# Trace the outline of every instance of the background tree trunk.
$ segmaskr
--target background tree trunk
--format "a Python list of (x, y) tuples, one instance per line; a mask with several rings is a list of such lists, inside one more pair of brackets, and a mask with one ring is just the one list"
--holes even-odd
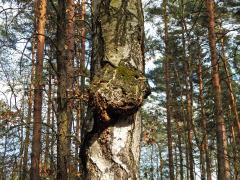
[(50, 146), (50, 140), (49, 136), (50, 134), (51, 120), (51, 116), (52, 112), (51, 114), (52, 102), (52, 75), (49, 67), (48, 84), (48, 91), (47, 95), (48, 100), (47, 105), (47, 125), (46, 130), (45, 141), (46, 145), (45, 146), (44, 163), (44, 172), (46, 176), (47, 174), (46, 175), (48, 168), (49, 170), (49, 156), (50, 150), (49, 152)]
[(214, 0), (206, 0), (207, 14), (208, 12), (209, 22), (208, 26), (209, 30), (208, 32), (209, 34), (209, 43), (211, 54), (212, 75), (213, 91), (214, 95), (215, 113), (216, 122), (217, 142), (217, 149), (218, 171), (218, 179), (221, 180), (226, 180), (231, 179), (230, 172), (230, 166), (228, 157), (227, 152), (227, 143), (226, 130), (223, 113), (222, 104), (222, 96), (220, 82), (220, 77), (218, 67), (219, 69), (217, 58), (216, 45), (215, 24), (214, 4)]
[(199, 97), (201, 113), (201, 119), (202, 133), (203, 137), (201, 143), (201, 160), (200, 158), (201, 164), (201, 178), (202, 180), (206, 179), (206, 174), (207, 176), (207, 180), (211, 180), (211, 163), (208, 150), (208, 139), (207, 124), (207, 120), (204, 107), (203, 87), (203, 83), (202, 68), (202, 60), (200, 56), (199, 58), (198, 71), (199, 89)]
[(31, 77), (28, 94), (28, 105), (27, 122), (26, 131), (24, 143), (24, 147), (23, 164), (22, 169), (21, 180), (22, 180), (26, 179), (28, 172), (28, 164), (27, 166), (28, 158), (28, 150), (30, 142), (30, 127), (32, 116), (32, 106), (33, 98), (34, 82), (35, 64), (35, 38), (33, 38), (32, 43), (32, 64), (31, 73)]
[(44, 35), (46, 19), (46, 8), (47, 4), (46, 0), (38, 0), (40, 1), (36, 1), (37, 13), (36, 15), (37, 19), (37, 31), (36, 29), (37, 36), (36, 34), (37, 40), (37, 51), (36, 55), (37, 59), (36, 64), (35, 81), (34, 98), (34, 110), (33, 115), (34, 119), (33, 128), (32, 151), (31, 158), (31, 166), (30, 179), (35, 180), (36, 180), (40, 179), (39, 168), (40, 161), (41, 147), (41, 134), (42, 112), (42, 102), (43, 80), (43, 59), (44, 53), (45, 35)]
[(58, 129), (57, 142), (57, 164), (58, 170), (57, 175), (57, 179), (68, 180), (70, 173), (69, 175), (71, 160), (71, 126), (72, 122), (73, 96), (73, 68), (74, 46), (74, 4), (73, 0), (66, 0), (68, 1), (58, 0), (58, 15), (57, 22), (58, 20), (57, 35), (57, 43), (58, 47), (57, 51), (57, 65), (58, 87), (58, 97), (57, 120)]
[(164, 79), (165, 77), (166, 93), (166, 100), (167, 118), (167, 130), (168, 148), (168, 156), (169, 172), (170, 180), (174, 180), (174, 170), (173, 159), (172, 140), (172, 135), (171, 116), (171, 96), (170, 92), (169, 69), (170, 62), (168, 44), (168, 26), (167, 5), (168, 1), (166, 0), (164, 0), (163, 3), (163, 7), (164, 13), (163, 18), (164, 16), (164, 31), (165, 55), (165, 64), (164, 62), (165, 69), (165, 73)]

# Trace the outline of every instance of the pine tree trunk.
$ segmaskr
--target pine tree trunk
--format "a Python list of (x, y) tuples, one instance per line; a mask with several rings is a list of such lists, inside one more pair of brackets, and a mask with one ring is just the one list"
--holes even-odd
[(161, 146), (160, 144), (157, 144), (158, 148), (159, 156), (160, 163), (159, 161), (160, 165), (159, 163), (159, 170), (160, 172), (159, 171), (160, 175), (160, 180), (163, 180), (163, 162), (164, 162), (162, 157), (162, 153)]
[[(81, 156), (85, 172), (83, 179), (95, 180), (134, 179), (139, 179), (139, 162), (140, 144), (141, 122), (140, 112), (138, 110), (142, 102), (143, 98), (147, 96), (146, 86), (143, 74), (144, 69), (143, 42), (143, 21), (143, 14), (141, 0), (117, 0), (113, 1), (99, 0), (92, 1), (93, 24), (93, 49), (91, 71), (90, 101), (89, 101), (93, 115), (94, 125), (92, 131), (85, 136), (80, 155)], [(131, 87), (135, 87), (137, 92), (144, 92), (139, 94), (138, 101), (134, 101), (133, 109), (128, 109), (127, 104), (111, 106), (117, 102), (114, 100), (125, 101), (130, 100), (125, 96), (132, 95), (133, 100), (136, 96), (131, 93)], [(139, 76), (142, 80), (138, 79), (137, 85), (132, 81)], [(102, 98), (106, 98), (105, 101), (101, 101)], [(142, 84), (141, 89), (138, 84)], [(130, 88), (126, 90), (126, 85)], [(133, 74), (137, 75), (134, 78)]]
[(237, 157), (237, 149), (238, 145), (236, 143), (235, 135), (235, 131), (233, 125), (231, 125), (231, 134), (232, 138), (231, 139), (231, 143), (233, 147), (232, 149), (233, 159), (234, 174), (234, 178), (237, 180), (239, 179), (239, 172), (238, 167), (239, 169), (239, 162), (238, 164), (239, 159)]
[(172, 145), (172, 135), (171, 116), (171, 110), (170, 105), (171, 101), (170, 92), (169, 71), (169, 67), (170, 61), (168, 53), (169, 53), (168, 40), (168, 24), (167, 9), (168, 1), (166, 0), (164, 0), (162, 5), (164, 10), (164, 18), (163, 16), (164, 22), (164, 32), (165, 36), (164, 40), (165, 46), (165, 61), (164, 66), (165, 64), (165, 70), (164, 75), (165, 73), (164, 79), (165, 77), (166, 93), (166, 100), (167, 118), (167, 130), (168, 148), (168, 154), (169, 174), (170, 180), (174, 180), (174, 171)]
[[(190, 63), (187, 57), (185, 55), (186, 59), (185, 60), (187, 61), (185, 65), (186, 81), (186, 90), (187, 96), (186, 94), (187, 101), (187, 105), (186, 103), (187, 109), (187, 114), (186, 112), (187, 118), (187, 151), (189, 159), (189, 165), (190, 179), (192, 180), (196, 179), (194, 177), (194, 165), (193, 148), (193, 127), (192, 110), (192, 84), (190, 72)], [(183, 40), (184, 42), (185, 42), (185, 40)]]
[(73, 96), (73, 68), (74, 46), (74, 4), (73, 0), (66, 0), (68, 1), (58, 0), (58, 15), (57, 19), (58, 23), (57, 32), (57, 43), (58, 47), (57, 52), (57, 66), (58, 86), (58, 90), (57, 94), (58, 98), (57, 119), (58, 130), (57, 141), (57, 164), (58, 170), (57, 175), (57, 179), (66, 180), (69, 178), (69, 174), (71, 159), (71, 136), (72, 112), (73, 104), (72, 100)]
[(220, 82), (219, 72), (218, 68), (219, 68), (217, 59), (216, 44), (215, 26), (214, 7), (214, 0), (206, 0), (207, 14), (208, 12), (209, 22), (209, 43), (211, 54), (212, 75), (213, 91), (214, 95), (215, 111), (217, 139), (217, 149), (218, 171), (218, 179), (221, 180), (228, 180), (231, 178), (230, 173), (230, 167), (227, 152), (227, 143), (226, 130), (223, 113), (222, 104), (222, 96)]
[(31, 158), (31, 166), (30, 179), (35, 180), (39, 180), (40, 178), (40, 171), (39, 166), (40, 162), (41, 146), (41, 134), (42, 112), (42, 102), (43, 80), (43, 61), (44, 51), (45, 37), (44, 35), (46, 19), (46, 8), (47, 4), (46, 0), (38, 0), (36, 6), (38, 9), (36, 10), (37, 14), (36, 13), (37, 21), (37, 51), (36, 55), (37, 59), (36, 65), (34, 93), (34, 109), (33, 116), (34, 120), (33, 127), (32, 151)]
[[(56, 167), (55, 163), (56, 164), (54, 160), (55, 151), (55, 147), (54, 144), (56, 139), (54, 138), (57, 136), (54, 136), (54, 132), (52, 129), (51, 134), (52, 133), (51, 137), (50, 148), (50, 154), (51, 154), (50, 158), (51, 156), (50, 161), (50, 177), (52, 177), (55, 173), (56, 175), (55, 167)], [(51, 123), (51, 128), (53, 129), (57, 129), (55, 127), (55, 117), (54, 102), (52, 102), (52, 108)], [(54, 93), (54, 90), (53, 91)]]
[(203, 87), (203, 83), (202, 68), (202, 61), (200, 56), (199, 58), (198, 70), (199, 82), (199, 97), (201, 113), (201, 119), (202, 131), (203, 139), (201, 145), (201, 157), (200, 161), (201, 167), (201, 179), (204, 180), (206, 179), (206, 174), (207, 176), (207, 180), (211, 180), (211, 164), (208, 151), (208, 139), (207, 124), (207, 120), (204, 107)]
[[(86, 46), (86, 29), (84, 24), (82, 22), (82, 27), (81, 25), (77, 32), (80, 32), (80, 42), (77, 43), (81, 44), (81, 48), (78, 49), (79, 55), (78, 68), (79, 66), (81, 76), (80, 77), (80, 83), (79, 81), (79, 77), (77, 80), (77, 84), (80, 85), (79, 89), (78, 89), (81, 95), (83, 95), (85, 90), (85, 81), (86, 73), (85, 69), (86, 51), (85, 52)], [(81, 96), (78, 107), (77, 112), (77, 121), (76, 134), (79, 139), (82, 139), (80, 135), (80, 130), (84, 120), (85, 116), (85, 103), (82, 97), (84, 96)], [(85, 21), (86, 11), (86, 1), (84, 0), (81, 1), (80, 12), (80, 21)], [(78, 145), (75, 148), (75, 155), (78, 159), (79, 157), (79, 148), (80, 144), (76, 144)], [(76, 163), (76, 169), (78, 169), (79, 165), (79, 163)]]
[(183, 164), (183, 160), (182, 145), (182, 138), (181, 133), (183, 132), (179, 131), (178, 140), (178, 146), (177, 144), (179, 152), (180, 167), (180, 180), (184, 180)]
[(231, 75), (228, 69), (228, 64), (227, 59), (225, 53), (224, 40), (222, 37), (221, 41), (222, 57), (223, 64), (225, 73), (226, 73), (227, 78), (225, 79), (227, 80), (226, 82), (228, 89), (228, 91), (230, 99), (230, 104), (232, 112), (234, 116), (234, 122), (235, 128), (237, 132), (238, 136), (237, 141), (240, 145), (240, 124), (238, 112), (237, 106), (237, 102), (235, 97), (232, 85), (232, 82)]
[[(181, 117), (182, 118), (178, 119), (177, 131), (178, 135), (178, 142), (177, 144), (179, 152), (180, 164), (180, 180), (183, 180), (184, 178), (184, 166), (183, 161), (184, 163), (183, 156), (183, 150), (182, 141), (183, 139), (187, 147), (187, 142), (186, 133), (182, 130), (184, 129), (182, 128), (187, 126), (186, 121), (186, 114), (184, 110), (183, 94), (183, 88), (181, 87), (181, 83), (180, 79), (179, 74), (175, 65), (174, 66), (174, 78), (175, 76), (178, 83), (178, 86), (180, 86), (180, 93), (181, 91), (180, 97), (181, 97), (180, 101), (180, 105), (178, 105), (174, 108), (179, 108), (179, 110), (177, 111), (180, 115), (181, 113)], [(187, 174), (188, 172), (188, 154), (186, 151), (186, 160)], [(175, 100), (177, 103), (177, 98)], [(178, 118), (178, 114), (176, 115)]]
[(185, 32), (187, 31), (185, 28), (185, 20), (183, 15), (184, 13), (184, 2), (183, 0), (181, 1), (182, 9), (182, 17), (181, 24), (182, 36), (183, 56), (185, 74), (185, 76), (186, 82), (185, 80), (186, 86), (186, 110), (187, 130), (187, 150), (189, 161), (189, 171), (190, 179), (192, 180), (196, 179), (194, 177), (194, 166), (193, 147), (193, 124), (192, 113), (193, 115), (192, 108), (192, 89), (191, 70), (191, 60), (188, 54), (188, 56), (187, 57), (186, 50), (186, 43)]
[[(234, 163), (233, 161), (235, 172), (235, 179), (239, 179), (239, 172), (238, 167), (240, 163), (239, 154), (240, 147), (238, 146), (240, 143), (240, 125), (238, 113), (237, 102), (235, 97), (234, 92), (232, 85), (231, 73), (229, 71), (227, 59), (225, 54), (224, 39), (223, 37), (221, 40), (221, 42), (222, 58), (224, 70), (227, 77), (226, 80), (227, 80), (226, 82), (230, 99), (230, 104), (231, 110), (234, 116), (234, 120), (233, 121), (234, 125), (233, 130), (231, 127), (231, 130), (233, 137), (232, 137), (234, 141), (233, 142), (233, 148), (234, 152), (233, 156)], [(235, 138), (235, 130), (237, 133), (237, 138)], [(238, 140), (235, 140), (236, 139)]]
[(28, 150), (30, 142), (30, 126), (32, 115), (32, 108), (33, 96), (34, 82), (35, 64), (35, 41), (33, 38), (32, 47), (32, 60), (31, 77), (30, 84), (28, 94), (28, 105), (27, 122), (26, 131), (24, 145), (23, 163), (22, 169), (21, 180), (22, 180), (26, 179), (28, 172), (28, 168), (27, 164), (28, 160)]
[(52, 79), (51, 79), (52, 77), (51, 72), (49, 67), (48, 84), (48, 94), (47, 111), (47, 125), (45, 141), (46, 145), (45, 147), (44, 164), (44, 171), (45, 175), (47, 175), (47, 171), (49, 168), (49, 157), (50, 141), (49, 137), (51, 122), (51, 109), (52, 105), (51, 100), (52, 102)]
[[(85, 78), (86, 74), (85, 69), (85, 57), (86, 51), (85, 53), (86, 46), (85, 48), (86, 44), (85, 46), (86, 40), (86, 31), (84, 25), (81, 29), (81, 59), (80, 64), (81, 80), (81, 90), (83, 93), (85, 86)], [(81, 5), (81, 20), (84, 21), (85, 21), (86, 8), (86, 4), (85, 0), (82, 0)], [(83, 105), (83, 103), (81, 103), (81, 110), (84, 108)], [(84, 113), (84, 111), (82, 111), (80, 112)]]

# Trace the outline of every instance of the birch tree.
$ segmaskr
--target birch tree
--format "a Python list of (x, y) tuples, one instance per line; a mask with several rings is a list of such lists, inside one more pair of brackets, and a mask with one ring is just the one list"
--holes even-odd
[(142, 4), (140, 0), (116, 0), (112, 1), (98, 0), (92, 1), (93, 25), (93, 49), (91, 69), (91, 75), (90, 96), (89, 104), (91, 112), (88, 121), (94, 121), (93, 126), (91, 131), (86, 134), (80, 154), (84, 168), (84, 179), (138, 179), (139, 154), (140, 150), (141, 119), (139, 109), (142, 104), (144, 99), (149, 93), (149, 88), (144, 73), (144, 46), (143, 41), (144, 37)]

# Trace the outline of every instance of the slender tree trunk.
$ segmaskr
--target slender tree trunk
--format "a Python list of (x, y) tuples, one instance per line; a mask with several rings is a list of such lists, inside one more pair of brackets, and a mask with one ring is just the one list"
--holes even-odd
[[(86, 30), (84, 25), (81, 29), (81, 57), (80, 64), (81, 80), (81, 84), (80, 89), (82, 94), (84, 94), (85, 90), (85, 85), (86, 69), (85, 71), (86, 57), (85, 59), (86, 55)], [(83, 122), (85, 118), (85, 103), (83, 97), (80, 101), (80, 108), (81, 122)], [(81, 12), (81, 20), (84, 21), (85, 21), (86, 9), (86, 1), (84, 0), (82, 0)], [(82, 127), (81, 125), (80, 127)], [(82, 140), (82, 137), (81, 138)]]
[(74, 46), (74, 4), (73, 0), (69, 0), (65, 1), (61, 0), (58, 0), (58, 15), (57, 20), (58, 24), (57, 31), (57, 43), (58, 47), (57, 58), (57, 65), (58, 87), (58, 97), (57, 120), (58, 129), (57, 142), (57, 166), (58, 170), (57, 175), (57, 179), (66, 180), (69, 178), (69, 174), (71, 159), (71, 139), (70, 137), (72, 120), (73, 96), (73, 68)]
[(154, 149), (152, 148), (154, 147), (152, 143), (151, 146), (151, 153), (150, 166), (151, 167), (150, 170), (150, 180), (154, 180), (154, 171), (153, 158)]
[(168, 53), (169, 53), (168, 40), (168, 25), (167, 8), (168, 2), (167, 0), (163, 0), (163, 4), (162, 4), (164, 11), (163, 20), (164, 18), (164, 32), (165, 36), (164, 40), (165, 46), (165, 64), (164, 62), (165, 68), (165, 73), (164, 71), (165, 76), (166, 94), (166, 100), (167, 118), (167, 130), (168, 148), (168, 155), (170, 180), (174, 180), (174, 171), (172, 145), (172, 135), (171, 116), (171, 110), (170, 105), (171, 101), (170, 92), (169, 71), (169, 67), (170, 61)]
[[(67, 115), (69, 123), (69, 133), (71, 133), (71, 132), (72, 126), (71, 128), (73, 118), (73, 114), (72, 110), (74, 106), (73, 98), (74, 82), (73, 84), (74, 74), (73, 66), (74, 60), (74, 52), (75, 54), (74, 47), (74, 10), (75, 12), (74, 5), (74, 0), (67, 0), (66, 3), (66, 18), (67, 22), (66, 31), (66, 42), (65, 42), (67, 46), (66, 53), (66, 62), (67, 78), (66, 76), (67, 84)], [(70, 152), (71, 150), (71, 142), (70, 138), (68, 143), (69, 149)]]
[(159, 161), (160, 165), (159, 163), (160, 176), (160, 180), (163, 180), (163, 163), (164, 161), (162, 157), (162, 153), (161, 146), (160, 144), (157, 144), (158, 148), (160, 163)]
[[(221, 39), (221, 44), (222, 56), (221, 56), (223, 63), (224, 70), (227, 77), (226, 79), (227, 89), (228, 87), (228, 92), (230, 99), (230, 104), (231, 110), (234, 116), (234, 121), (233, 119), (234, 126), (231, 126), (231, 133), (233, 137), (233, 144), (232, 142), (233, 148), (233, 159), (235, 178), (236, 179), (238, 180), (240, 178), (239, 175), (239, 169), (238, 167), (240, 163), (239, 154), (240, 147), (238, 146), (240, 143), (240, 125), (238, 113), (237, 104), (232, 85), (231, 73), (229, 71), (228, 65), (227, 58), (225, 54), (225, 50), (224, 43), (225, 45), (224, 38)], [(237, 133), (237, 138), (235, 138), (235, 130)]]
[[(81, 29), (81, 59), (80, 63), (81, 79), (81, 90), (84, 91), (85, 81), (85, 55), (86, 53), (85, 51), (86, 47), (85, 49), (86, 44), (85, 46), (86, 38), (86, 31), (84, 25)], [(81, 5), (81, 20), (84, 21), (85, 21), (86, 8), (86, 4), (85, 0), (82, 0)], [(81, 107), (82, 110), (85, 107)]]
[[(140, 92), (138, 102), (141, 102), (146, 94), (147, 87), (144, 80), (144, 76), (140, 74), (144, 71), (143, 40), (143, 22), (143, 14), (141, 0), (117, 0), (113, 1), (99, 0), (92, 1), (93, 24), (93, 48), (91, 72), (92, 73), (92, 80), (90, 88), (90, 102), (92, 105), (94, 124), (92, 131), (87, 134), (83, 143), (81, 155), (83, 163), (85, 167), (85, 176), (83, 179), (95, 180), (96, 179), (108, 180), (119, 179), (139, 179), (138, 168), (139, 164), (141, 121), (140, 112), (136, 110), (140, 107), (134, 105), (135, 110), (131, 111), (127, 106), (123, 105), (126, 111), (123, 112), (120, 106), (115, 107), (111, 106), (117, 100), (128, 100), (122, 91), (131, 96), (134, 100), (136, 96), (130, 93), (131, 89), (125, 89), (127, 80), (129, 82), (128, 87), (135, 87), (136, 91)], [(142, 80), (138, 79), (139, 81), (137, 84), (133, 83), (133, 74), (140, 75)], [(101, 98), (105, 98), (109, 96), (111, 97), (105, 101), (101, 101)], [(139, 88), (139, 84), (143, 84), (141, 90)], [(98, 73), (101, 79), (98, 82)], [(120, 93), (117, 99), (115, 99), (118, 93)], [(123, 73), (120, 78), (120, 71)], [(97, 100), (101, 105), (96, 104)]]
[(44, 51), (45, 37), (44, 35), (46, 19), (46, 8), (47, 4), (46, 0), (38, 0), (37, 3), (36, 7), (38, 8), (36, 16), (37, 18), (37, 51), (36, 55), (37, 59), (36, 66), (35, 78), (34, 101), (34, 109), (33, 116), (34, 120), (33, 127), (32, 151), (31, 158), (31, 168), (30, 177), (32, 180), (36, 180), (40, 179), (39, 168), (40, 161), (41, 147), (41, 134), (42, 112), (42, 102), (43, 80), (43, 63)]
[[(178, 134), (178, 146), (180, 157), (180, 179), (183, 180), (184, 178), (184, 172), (183, 165), (184, 167), (183, 160), (183, 152), (182, 139), (183, 139), (186, 145), (186, 165), (187, 179), (189, 179), (189, 170), (188, 166), (189, 162), (188, 158), (187, 145), (188, 144), (187, 139), (187, 135), (185, 132), (185, 130), (183, 131), (187, 126), (186, 119), (186, 114), (184, 110), (185, 109), (185, 105), (183, 99), (183, 89), (181, 86), (181, 82), (179, 76), (179, 74), (175, 65), (174, 66), (174, 72), (176, 79), (178, 83), (178, 86), (180, 86), (180, 93), (181, 91), (180, 98), (181, 96), (180, 102), (180, 106), (177, 106), (178, 109), (179, 107), (179, 114), (181, 114), (182, 119), (179, 119), (178, 126), (179, 124), (178, 130), (177, 128)], [(180, 126), (183, 126), (183, 128), (182, 127)], [(177, 102), (177, 99), (176, 100)]]
[(46, 176), (47, 174), (47, 172), (49, 168), (49, 156), (50, 150), (49, 152), (50, 146), (50, 141), (49, 136), (50, 132), (51, 120), (51, 114), (52, 102), (51, 104), (52, 100), (52, 79), (51, 79), (52, 77), (51, 72), (49, 67), (48, 86), (48, 95), (47, 112), (47, 122), (45, 142), (46, 143), (44, 159), (44, 172)]
[[(50, 145), (50, 151), (51, 155), (50, 158), (51, 156), (50, 161), (50, 177), (54, 175), (55, 173), (56, 175), (55, 166), (56, 168), (55, 164), (54, 157), (55, 148), (54, 144), (56, 139), (56, 135), (55, 137), (54, 134), (53, 129), (55, 129), (55, 113), (53, 109), (54, 109), (54, 104), (52, 101), (52, 108), (51, 123), (52, 133)], [(53, 87), (53, 94), (54, 92), (54, 85)]]
[(214, 0), (206, 0), (207, 14), (208, 12), (209, 22), (209, 43), (211, 54), (212, 75), (213, 91), (214, 95), (215, 111), (216, 124), (217, 140), (217, 149), (218, 171), (218, 179), (221, 180), (227, 180), (231, 179), (230, 172), (230, 167), (227, 152), (227, 144), (226, 129), (224, 120), (223, 116), (222, 101), (222, 97), (220, 82), (219, 72), (218, 68), (219, 68), (217, 59), (216, 44), (215, 26), (214, 7)]
[(201, 112), (201, 119), (202, 131), (203, 139), (201, 145), (201, 160), (200, 158), (201, 164), (201, 179), (204, 180), (206, 179), (206, 174), (207, 176), (207, 180), (211, 180), (211, 164), (208, 151), (208, 139), (207, 124), (207, 120), (204, 107), (203, 87), (203, 83), (202, 68), (202, 64), (201, 57), (199, 57), (198, 71), (199, 81), (199, 97)]
[[(66, 56), (67, 63), (66, 61), (67, 78), (66, 76), (67, 84), (67, 115), (68, 119), (69, 127), (68, 126), (69, 135), (71, 135), (72, 124), (73, 120), (73, 113), (74, 101), (73, 97), (74, 83), (73, 79), (74, 77), (73, 65), (74, 59), (74, 52), (75, 54), (74, 47), (74, 10), (75, 12), (74, 0), (67, 0), (66, 3), (66, 16), (67, 24), (65, 32), (66, 30), (66, 43), (67, 47), (66, 52), (67, 58)], [(71, 141), (70, 137), (68, 143), (69, 150), (68, 155), (69, 153), (69, 163), (68, 165), (69, 173), (68, 177), (71, 179), (75, 176), (71, 176), (72, 172), (71, 171), (75, 168), (70, 168), (75, 166), (71, 164), (73, 160), (71, 158)]]
[(182, 12), (181, 29), (182, 27), (182, 37), (183, 55), (184, 67), (186, 79), (186, 108), (187, 114), (186, 112), (187, 118), (186, 116), (187, 122), (187, 150), (189, 161), (189, 167), (190, 179), (193, 180), (194, 180), (194, 167), (193, 148), (193, 128), (192, 109), (192, 89), (191, 70), (191, 60), (189, 56), (187, 56), (186, 51), (186, 40), (184, 32), (188, 31), (185, 28), (184, 6), (184, 2), (185, 1), (181, 0)]
[(193, 180), (195, 179), (194, 172), (194, 165), (193, 146), (193, 114), (192, 105), (193, 101), (192, 98), (192, 94), (193, 88), (192, 90), (193, 83), (192, 85), (192, 80), (191, 75), (192, 77), (191, 63), (191, 59), (190, 55), (187, 55), (186, 50), (186, 38), (185, 33), (187, 33), (185, 18), (184, 12), (185, 10), (184, 5), (185, 7), (185, 1), (183, 0), (181, 0), (181, 21), (182, 39), (183, 57), (185, 74), (186, 92), (186, 107), (187, 133), (187, 145), (186, 143), (188, 162), (189, 162), (187, 165), (189, 169), (189, 176), (191, 180)]
[[(20, 157), (19, 158), (19, 165), (17, 166), (19, 174), (19, 177), (21, 177), (23, 164), (24, 147), (24, 143), (25, 139), (22, 137), (24, 137), (23, 132), (23, 130), (24, 126), (20, 126), (19, 129), (20, 127), (19, 132), (20, 132), (19, 135), (20, 148), (19, 153)], [(25, 111), (25, 95), (22, 100), (21, 109), (23, 109), (21, 113), (22, 119), (21, 117), (21, 122), (23, 125), (24, 121), (25, 115), (24, 117)], [(25, 91), (27, 90), (23, 90)], [(23, 92), (25, 93), (27, 92)]]
[(28, 168), (27, 164), (28, 160), (28, 150), (30, 142), (30, 127), (32, 115), (32, 107), (33, 97), (34, 81), (35, 63), (35, 39), (33, 39), (32, 46), (32, 60), (31, 77), (30, 84), (28, 94), (28, 106), (27, 121), (26, 132), (24, 144), (24, 148), (23, 163), (22, 171), (21, 180), (25, 180), (27, 176), (28, 172)]
[[(0, 174), (0, 179), (4, 179), (6, 175), (5, 172), (5, 168), (4, 167), (6, 159), (7, 151), (8, 136), (8, 132), (5, 136), (4, 141), (4, 149), (2, 157), (0, 164), (1, 165)], [(5, 128), (7, 129), (10, 127)]]
[(239, 180), (239, 172), (238, 167), (239, 169), (239, 162), (238, 164), (239, 159), (237, 157), (237, 148), (236, 148), (237, 146), (235, 138), (235, 131), (233, 126), (231, 126), (231, 134), (232, 138), (231, 142), (233, 146), (233, 151), (232, 149), (233, 153), (232, 152), (233, 156), (233, 160), (234, 174), (234, 178), (237, 180)]
[(180, 167), (180, 180), (184, 180), (183, 163), (183, 159), (182, 144), (182, 138), (181, 133), (183, 132), (179, 131), (178, 140), (178, 147), (179, 153)]
[(207, 155), (208, 157), (206, 150), (207, 152), (208, 144), (207, 139), (208, 139), (206, 122), (206, 118), (204, 109), (203, 92), (203, 87), (202, 70), (202, 62), (199, 58), (198, 72), (199, 76), (199, 96), (201, 109), (202, 129), (203, 139), (201, 145), (201, 157), (200, 161), (201, 167), (201, 179), (204, 180), (206, 179), (206, 170), (207, 170), (205, 165), (206, 159)]
[(192, 81), (189, 79), (191, 78), (189, 70), (189, 62), (187, 62), (185, 66), (186, 73), (186, 90), (187, 96), (186, 94), (187, 102), (187, 151), (189, 159), (189, 163), (190, 179), (192, 180), (196, 179), (194, 177), (194, 166), (193, 149), (193, 127), (192, 110)]
[(224, 39), (223, 37), (221, 40), (222, 57), (223, 64), (224, 66), (224, 70), (226, 74), (227, 78), (225, 79), (227, 80), (226, 82), (228, 87), (228, 91), (230, 99), (230, 102), (231, 110), (234, 116), (234, 122), (235, 128), (237, 132), (238, 136), (237, 141), (240, 145), (240, 124), (238, 112), (237, 105), (236, 97), (235, 99), (233, 88), (232, 85), (231, 73), (230, 75), (228, 68), (228, 64), (227, 59), (225, 54)]
[[(187, 145), (187, 151), (189, 159), (189, 163), (190, 179), (192, 180), (196, 179), (194, 177), (194, 166), (193, 149), (193, 141), (192, 143), (193, 135), (193, 130), (192, 113), (192, 99), (190, 89), (188, 89), (187, 96), (187, 130), (188, 128), (187, 137), (188, 135), (187, 140), (188, 144)], [(190, 88), (188, 85), (185, 87)], [(189, 79), (189, 76), (188, 77)]]
[(181, 159), (178, 160), (177, 148), (178, 148), (175, 144), (175, 149), (174, 147), (175, 153), (175, 179), (180, 179), (178, 178), (179, 176), (179, 167), (178, 163), (180, 160)]
[[(81, 78), (79, 91), (83, 96), (85, 89), (85, 78), (86, 74), (85, 69), (85, 59), (86, 51), (85, 53), (86, 36), (86, 32), (85, 25), (81, 25), (83, 26), (80, 28), (81, 37), (80, 41), (81, 41), (80, 57), (80, 70)], [(80, 99), (79, 105), (77, 111), (77, 124), (76, 133), (78, 138), (79, 136), (79, 139), (82, 139), (82, 137), (80, 137), (80, 130), (84, 120), (85, 116), (85, 103), (82, 97)], [(81, 21), (85, 21), (86, 9), (86, 4), (85, 0), (82, 0), (81, 5), (81, 15), (80, 19)], [(79, 143), (77, 147), (76, 145), (75, 153), (76, 157), (80, 158), (79, 157), (79, 153), (78, 151), (79, 147)], [(76, 166), (78, 169), (79, 164), (77, 162)], [(78, 79), (78, 83), (79, 85), (79, 81)], [(82, 24), (84, 24), (83, 22)]]
[(68, 175), (67, 171), (68, 163), (70, 159), (69, 154), (69, 124), (67, 116), (67, 93), (66, 76), (67, 78), (66, 66), (65, 57), (66, 59), (65, 50), (65, 38), (66, 16), (65, 18), (66, 6), (65, 1), (61, 0), (58, 0), (58, 4), (57, 25), (57, 46), (58, 44), (57, 51), (57, 77), (58, 81), (57, 90), (57, 179), (61, 179), (66, 180), (68, 179)]

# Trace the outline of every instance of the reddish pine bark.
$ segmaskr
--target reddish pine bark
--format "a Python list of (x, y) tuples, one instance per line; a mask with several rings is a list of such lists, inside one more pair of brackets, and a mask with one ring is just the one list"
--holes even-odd
[(40, 171), (39, 167), (40, 163), (41, 145), (41, 134), (42, 112), (42, 102), (43, 80), (43, 63), (44, 51), (45, 37), (44, 35), (46, 19), (46, 8), (47, 4), (46, 0), (38, 0), (40, 1), (36, 1), (37, 13), (36, 15), (37, 19), (37, 32), (36, 30), (37, 36), (36, 34), (37, 40), (37, 50), (36, 55), (37, 59), (36, 66), (35, 79), (34, 100), (34, 109), (33, 116), (34, 120), (33, 127), (32, 151), (31, 158), (31, 166), (30, 179), (35, 180), (39, 180), (40, 178)]
[(218, 179), (221, 180), (227, 180), (231, 178), (230, 173), (230, 166), (227, 153), (227, 143), (226, 130), (223, 113), (222, 104), (222, 95), (220, 83), (220, 77), (218, 68), (219, 68), (218, 64), (216, 48), (216, 42), (215, 27), (214, 0), (206, 0), (207, 14), (208, 12), (209, 21), (208, 28), (209, 28), (208, 32), (209, 36), (209, 45), (211, 53), (212, 76), (212, 81), (214, 97), (215, 111), (216, 126), (217, 144), (217, 149), (218, 171)]

